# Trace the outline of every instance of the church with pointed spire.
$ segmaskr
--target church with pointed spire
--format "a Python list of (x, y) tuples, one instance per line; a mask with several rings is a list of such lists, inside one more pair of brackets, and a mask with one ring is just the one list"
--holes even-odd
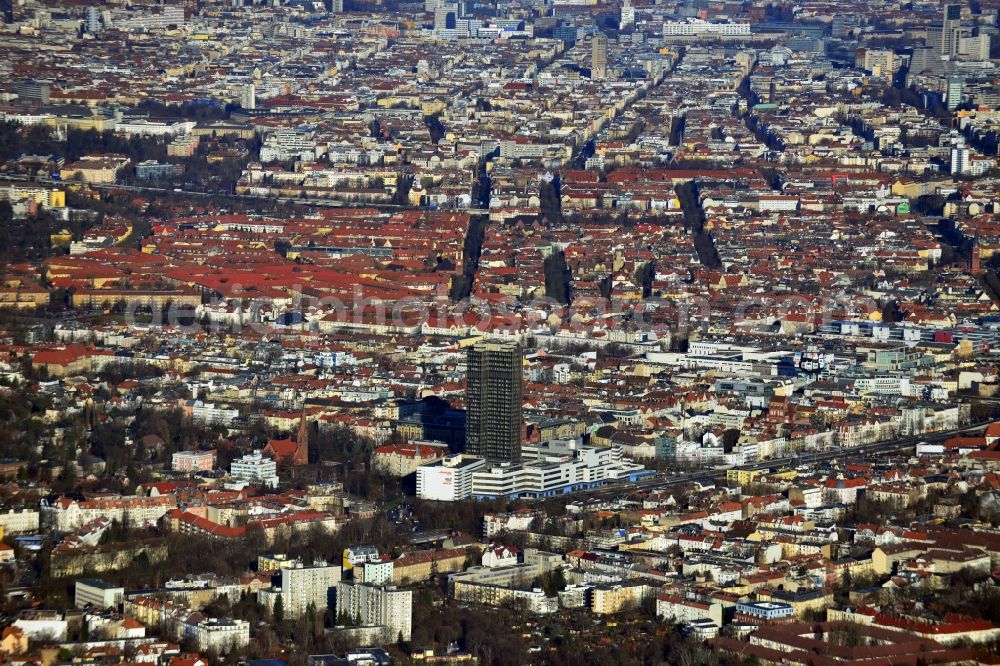
[(273, 458), (276, 462), (289, 461), (294, 465), (308, 465), (308, 424), (304, 409), (301, 415), (297, 434), (294, 440), (290, 437), (278, 439), (270, 439), (262, 450), (263, 454)]

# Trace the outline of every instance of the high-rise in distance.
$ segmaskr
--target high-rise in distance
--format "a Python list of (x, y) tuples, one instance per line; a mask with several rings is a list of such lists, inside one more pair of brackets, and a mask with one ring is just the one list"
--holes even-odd
[(491, 462), (520, 462), (521, 451), (522, 401), (522, 348), (515, 342), (481, 341), (469, 349), (467, 360), (467, 407), (466, 452), (486, 459)]
[(939, 50), (942, 56), (954, 57), (958, 51), (959, 42), (962, 32), (961, 9), (961, 5), (952, 3), (944, 5), (943, 12), (942, 29)]
[(591, 78), (596, 79), (601, 79), (606, 78), (608, 54), (608, 39), (602, 32), (593, 37), (592, 43), (591, 64)]

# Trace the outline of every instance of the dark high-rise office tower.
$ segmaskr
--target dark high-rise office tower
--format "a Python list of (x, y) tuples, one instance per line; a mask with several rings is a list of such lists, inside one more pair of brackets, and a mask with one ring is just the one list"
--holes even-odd
[(467, 385), (466, 396), (467, 406), (466, 453), (486, 458), (491, 462), (520, 462), (521, 453), (522, 399), (522, 351), (520, 345), (511, 342), (483, 341), (470, 348), (467, 359)]
[(859, 27), (861, 22), (859, 16), (852, 14), (848, 15), (842, 14), (838, 14), (833, 17), (831, 24), (831, 33), (834, 38), (843, 38), (847, 37), (851, 30)]
[(959, 40), (962, 34), (961, 11), (961, 4), (944, 4), (943, 14), (942, 29), (940, 40), (940, 50), (941, 55), (951, 57), (955, 56), (958, 51)]
[(0, 21), (10, 24), (14, 22), (13, 9), (13, 0), (0, 0)]

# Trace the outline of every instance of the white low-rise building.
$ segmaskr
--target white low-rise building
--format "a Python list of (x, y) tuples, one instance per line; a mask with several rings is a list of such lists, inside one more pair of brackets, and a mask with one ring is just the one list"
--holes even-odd
[(18, 511), (11, 509), (6, 512), (0, 513), (0, 525), (3, 529), (5, 534), (14, 534), (30, 532), (34, 532), (39, 529), (40, 521), (40, 515), (39, 511), (25, 508)]
[(277, 473), (277, 463), (270, 458), (262, 455), (259, 450), (231, 462), (230, 473), (234, 483), (248, 485), (259, 485), (271, 488), (277, 487), (279, 480)]
[(85, 608), (89, 606), (95, 608), (118, 608), (124, 596), (124, 587), (117, 586), (95, 579), (80, 579), (75, 582), (75, 607), (80, 608)]
[(678, 623), (688, 623), (694, 620), (707, 619), (713, 621), (716, 625), (721, 626), (723, 622), (723, 608), (720, 603), (707, 600), (688, 598), (678, 595), (662, 594), (657, 598), (656, 609), (656, 615), (665, 620), (671, 620)]
[(115, 123), (114, 132), (130, 136), (147, 136), (170, 137), (185, 135), (191, 132), (197, 124), (195, 121), (158, 122), (141, 118), (125, 119)]
[(19, 628), (31, 641), (66, 641), (68, 633), (68, 621), (60, 614), (52, 613), (22, 618), (15, 621), (12, 626)]
[(228, 618), (208, 618), (192, 624), (184, 624), (183, 629), (184, 637), (192, 639), (200, 651), (213, 651), (224, 655), (234, 649), (239, 649), (248, 645), (250, 640), (250, 626), (248, 621)]

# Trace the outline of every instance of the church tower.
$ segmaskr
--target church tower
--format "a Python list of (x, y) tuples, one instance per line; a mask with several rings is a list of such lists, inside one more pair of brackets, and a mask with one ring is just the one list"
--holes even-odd
[(306, 417), (305, 409), (303, 409), (300, 418), (299, 428), (296, 439), (296, 447), (294, 459), (295, 464), (300, 465), (304, 465), (308, 464), (308, 423)]

